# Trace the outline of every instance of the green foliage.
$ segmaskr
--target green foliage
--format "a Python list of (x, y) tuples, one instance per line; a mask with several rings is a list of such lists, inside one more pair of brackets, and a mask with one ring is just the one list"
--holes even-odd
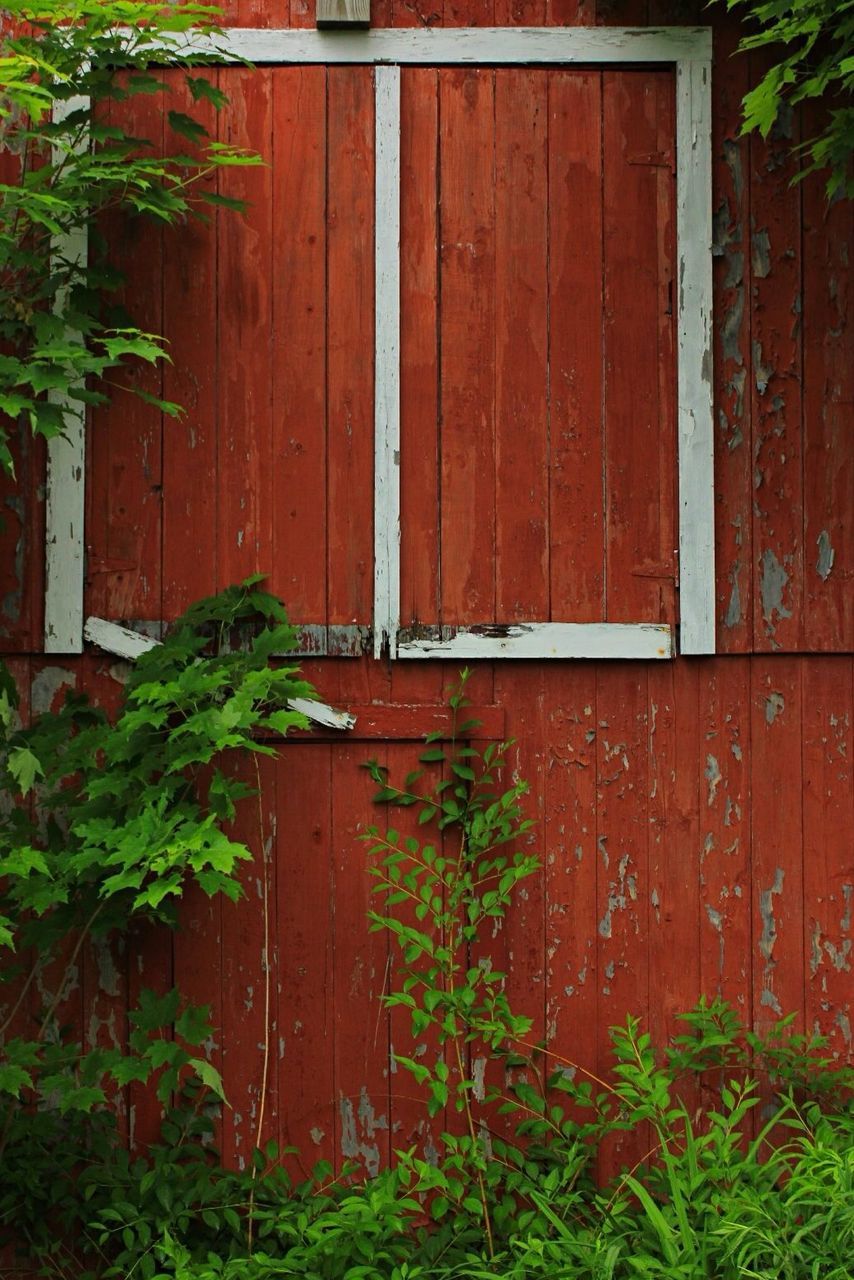
[[(538, 870), (540, 860), (517, 846), (533, 824), (522, 817), (521, 800), (528, 787), (521, 781), (502, 791), (498, 783), (506, 761), (507, 743), (488, 745), (482, 753), (470, 746), (452, 744), (450, 752), (438, 745), (441, 734), (432, 734), (419, 760), (423, 767), (407, 775), (403, 788), (387, 784), (386, 771), (374, 761), (367, 766), (380, 787), (375, 801), (417, 811), (417, 828), (434, 826), (441, 839), (420, 840), (389, 828), (382, 837), (376, 827), (365, 835), (378, 862), (372, 867), (386, 911), (371, 914), (372, 928), (390, 932), (400, 952), (400, 990), (384, 996), (385, 1006), (408, 1009), (414, 1041), (431, 1034), (436, 1048), (434, 1062), (396, 1055), (397, 1060), (427, 1091), (427, 1114), (434, 1116), (450, 1104), (465, 1117), (466, 1134), (449, 1144), (449, 1158), (458, 1176), (447, 1180), (432, 1205), (433, 1217), (442, 1218), (454, 1204), (481, 1214), (488, 1241), (492, 1241), (492, 1221), (487, 1202), (487, 1153), (476, 1112), (481, 1089), (471, 1070), (473, 1048), (480, 1046), (487, 1055), (506, 1055), (531, 1029), (531, 1019), (512, 1013), (503, 989), (504, 976), (485, 954), (476, 960), (471, 953), (486, 924), (501, 922), (519, 884)], [(474, 722), (459, 719), (467, 704), (463, 691), (469, 672), (463, 672), (460, 688), (450, 699), (456, 737), (476, 727)], [(430, 786), (419, 789), (431, 767), (443, 772)], [(406, 905), (415, 922), (394, 910)], [(476, 1195), (470, 1190), (468, 1173), (475, 1177)]]
[[(167, 357), (163, 340), (134, 328), (132, 319), (110, 299), (122, 282), (103, 235), (103, 214), (113, 211), (172, 223), (209, 204), (237, 204), (202, 188), (199, 181), (225, 166), (260, 163), (258, 157), (214, 140), (200, 122), (177, 110), (165, 112), (171, 141), (163, 153), (122, 126), (120, 105), (136, 95), (164, 94), (169, 88), (151, 63), (183, 69), (193, 100), (222, 108), (227, 98), (198, 71), (199, 58), (189, 54), (190, 37), (196, 32), (215, 33), (216, 8), (186, 0), (176, 4), (129, 0), (9, 0), (5, 8), (7, 27), (0, 51), (0, 156), (4, 161), (0, 203), (0, 414), (28, 423), (34, 433), (48, 437), (63, 433), (90, 406), (106, 402), (106, 390), (131, 360), (155, 363)], [(12, 470), (8, 425), (0, 429), (0, 466)], [(131, 379), (126, 385), (174, 417), (179, 407), (142, 392)], [(72, 246), (89, 231), (89, 260), (81, 261)]]
[(851, 168), (854, 144), (854, 0), (725, 0), (728, 10), (739, 10), (754, 29), (739, 42), (741, 51), (769, 49), (774, 60), (755, 87), (744, 97), (744, 133), (756, 129), (766, 138), (785, 110), (814, 99), (828, 102), (827, 122), (821, 131), (803, 145), (810, 160), (803, 173), (828, 170), (827, 194), (854, 196), (854, 173)]
[[(0, 939), (8, 954), (0, 978), (8, 990), (0, 1067), (0, 1223), (26, 1229), (31, 1248), (63, 1237), (56, 1224), (79, 1213), (80, 1167), (102, 1161), (111, 1141), (107, 1104), (126, 1084), (145, 1082), (164, 1106), (187, 1087), (195, 1090), (196, 1108), (224, 1099), (220, 1077), (201, 1049), (211, 1037), (206, 1011), (186, 1006), (176, 991), (159, 997), (144, 991), (130, 1019), (127, 1047), (81, 1051), (76, 1029), (61, 1025), (61, 1005), (82, 947), (92, 940), (107, 943), (139, 920), (176, 924), (176, 902), (191, 881), (210, 895), (240, 896), (239, 865), (252, 856), (248, 847), (225, 832), (240, 800), (256, 793), (232, 762), (276, 751), (270, 740), (308, 722), (289, 706), (291, 698), (314, 696), (293, 665), (271, 665), (270, 658), (295, 648), (295, 635), (280, 604), (250, 581), (191, 607), (162, 645), (141, 656), (130, 675), (114, 718), (71, 693), (59, 711), (40, 716), (30, 727), (14, 728), (14, 700), (5, 686), (0, 764)], [(64, 1169), (64, 1192), (53, 1214), (43, 1202)], [(57, 1178), (44, 1180), (41, 1195), (31, 1186), (53, 1161)], [(33, 1213), (21, 1215), (21, 1188), (29, 1187)]]

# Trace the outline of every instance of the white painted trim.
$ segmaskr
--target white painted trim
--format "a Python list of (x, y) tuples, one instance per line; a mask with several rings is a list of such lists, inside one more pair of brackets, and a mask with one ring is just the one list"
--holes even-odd
[(104, 619), (90, 615), (86, 620), (83, 632), (85, 640), (106, 651), (129, 661), (134, 661), (143, 654), (160, 645), (160, 641)]
[(356, 723), (356, 716), (347, 711), (339, 710), (318, 701), (307, 699), (297, 698), (288, 700), (287, 704), (289, 708), (304, 715), (314, 723), (321, 726), (344, 731), (353, 729)]
[[(100, 648), (125, 660), (134, 661), (147, 652), (160, 646), (162, 642), (101, 618), (90, 616), (86, 621), (84, 631), (86, 640)], [(350, 713), (311, 699), (296, 698), (287, 700), (288, 708), (304, 715), (311, 721), (323, 727), (349, 731), (355, 726), (356, 717)]]
[(248, 61), (257, 64), (375, 64), (422, 65), (573, 64), (601, 65), (606, 64), (670, 63), (697, 59), (707, 62), (711, 57), (712, 39), (710, 27), (620, 28), (616, 27), (484, 28), (399, 28), (328, 32), (306, 29), (228, 29), (218, 36), (190, 41), (183, 48), (220, 61)]
[(393, 659), (399, 622), (400, 558), (400, 116), (401, 68), (378, 66), (375, 70), (375, 108), (376, 166), (375, 189), (375, 491), (374, 514), (374, 656), (379, 658), (386, 642)]
[[(715, 652), (714, 585), (714, 502), (711, 307), (711, 34), (708, 28), (634, 32), (603, 28), (568, 29), (375, 31), (351, 38), (378, 57), (382, 49), (403, 61), (474, 62), (613, 63), (632, 61), (676, 63), (677, 82), (676, 151), (677, 178), (679, 571), (680, 575), (680, 651), (687, 654)], [(673, 656), (670, 630), (631, 624), (627, 630), (608, 624), (536, 624), (519, 635), (513, 629), (507, 637), (460, 632), (452, 639), (395, 642), (399, 615), (399, 397), (391, 415), (380, 397), (380, 382), (385, 387), (390, 363), (399, 369), (399, 269), (394, 281), (392, 312), (386, 318), (380, 307), (387, 294), (388, 263), (380, 258), (380, 247), (399, 242), (399, 203), (388, 197), (389, 172), (379, 160), (380, 140), (392, 132), (399, 146), (399, 122), (392, 128), (390, 97), (381, 98), (378, 87), (376, 236), (377, 250), (377, 373), (375, 495), (375, 657), (381, 654), (386, 636), (391, 657), (623, 657), (656, 658)]]
[[(45, 538), (45, 596), (44, 651), (48, 653), (78, 653), (82, 651), (84, 567), (85, 457), (85, 407), (61, 392), (50, 392), (50, 400), (65, 410), (65, 435), (49, 440), (47, 448)], [(52, 239), (52, 254), (74, 264), (86, 263), (88, 254), (88, 232), (85, 227)], [(88, 97), (77, 96), (54, 106), (53, 119), (58, 122), (73, 112), (89, 106)], [(57, 298), (58, 307), (64, 305), (64, 295)]]
[(677, 183), (679, 566), (680, 652), (686, 655), (715, 653), (715, 589), (712, 328), (712, 238), (711, 62), (694, 61), (678, 63), (676, 91)]
[(447, 639), (417, 639), (398, 643), (397, 654), (398, 658), (447, 658), (457, 660), (490, 659), (667, 659), (673, 656), (671, 627), (664, 625), (601, 623), (532, 623), (473, 629), (461, 629)]

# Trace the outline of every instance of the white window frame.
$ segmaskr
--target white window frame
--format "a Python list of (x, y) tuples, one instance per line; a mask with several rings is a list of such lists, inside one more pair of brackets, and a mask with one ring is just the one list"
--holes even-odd
[[(459, 628), (445, 638), (400, 641), (400, 86), (402, 66), (481, 65), (605, 66), (672, 65), (676, 73), (677, 412), (680, 654), (709, 654), (715, 652), (712, 353), (711, 29), (707, 28), (576, 28), (465, 28), (344, 31), (231, 29), (216, 38), (194, 41), (193, 48), (226, 62), (247, 60), (256, 64), (375, 64), (376, 154), (375, 205), (375, 543), (373, 639), (375, 657), (476, 659), (509, 658), (669, 658), (675, 653), (673, 627), (650, 624), (528, 622), (491, 627)], [(56, 524), (61, 506), (51, 476), (74, 489), (75, 511), (81, 511), (84, 479), (81, 453), (76, 450), (73, 469), (57, 467), (65, 444), (52, 441), (47, 508), (46, 652), (77, 652), (82, 648), (83, 530), (79, 518), (71, 531)]]

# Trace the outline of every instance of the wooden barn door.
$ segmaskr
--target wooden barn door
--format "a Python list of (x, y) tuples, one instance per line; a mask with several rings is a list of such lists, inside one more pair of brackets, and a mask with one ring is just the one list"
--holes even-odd
[(469, 627), (523, 623), (677, 623), (676, 390), (674, 277), (675, 207), (674, 77), (672, 71), (481, 67), (401, 70), (401, 642)]

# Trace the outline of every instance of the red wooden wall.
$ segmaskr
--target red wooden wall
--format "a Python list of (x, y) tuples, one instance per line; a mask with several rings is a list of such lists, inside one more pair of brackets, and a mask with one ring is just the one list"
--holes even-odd
[[(478, 664), (473, 697), (490, 711), (490, 731), (515, 737), (514, 762), (528, 779), (544, 869), (495, 942), (516, 1005), (567, 1055), (591, 1067), (602, 1062), (609, 1025), (635, 1010), (663, 1037), (699, 994), (721, 992), (757, 1025), (794, 1010), (800, 1026), (828, 1032), (836, 1053), (850, 1053), (854, 798), (854, 594), (854, 354), (849, 311), (854, 204), (826, 205), (820, 181), (793, 186), (790, 148), (816, 121), (792, 119), (768, 143), (738, 138), (739, 100), (761, 67), (733, 51), (736, 31), (718, 24), (714, 73), (716, 525), (719, 657), (658, 663)], [(611, 74), (417, 71), (404, 75), (404, 445), (404, 525), (422, 532), (403, 541), (404, 620), (463, 619), (479, 591), (478, 620), (570, 603), (577, 617), (673, 618), (671, 357), (660, 295), (669, 266), (667, 169), (625, 163), (627, 152), (666, 152), (672, 103), (668, 75)], [(372, 592), (373, 184), (372, 72), (367, 67), (218, 71), (233, 104), (220, 123), (224, 136), (260, 150), (268, 164), (224, 177), (223, 189), (250, 200), (249, 214), (163, 233), (128, 226), (121, 231), (138, 323), (169, 335), (173, 362), (150, 384), (189, 409), (177, 426), (128, 396), (91, 426), (86, 611), (115, 619), (171, 619), (194, 597), (262, 569), (300, 623), (369, 624)], [(215, 1008), (216, 1046), (233, 1106), (223, 1121), (225, 1154), (240, 1160), (255, 1139), (263, 1067), (265, 899), (272, 979), (271, 1069), (263, 1135), (372, 1168), (413, 1135), (419, 1112), (388, 1056), (406, 1034), (376, 1003), (388, 975), (385, 941), (364, 927), (369, 885), (356, 832), (375, 819), (362, 760), (374, 754), (405, 771), (454, 671), (437, 663), (399, 665), (343, 656), (305, 662), (326, 701), (360, 709), (354, 734), (287, 745), (264, 769), (261, 833), (255, 808), (244, 815), (246, 837), (268, 856), (247, 874), (247, 898), (238, 909), (191, 898), (177, 939), (133, 938), (122, 958), (87, 955), (67, 1004), (89, 1038), (122, 1037), (124, 1004), (141, 985), (174, 982)], [(2, 643), (38, 711), (71, 685), (115, 698), (122, 667), (107, 657), (41, 658), (41, 452), (23, 443), (17, 486), (4, 486)], [(376, 25), (658, 22), (670, 16), (660, 4), (449, 0), (448, 6), (386, 0), (374, 5)], [(613, 353), (589, 360), (587, 379), (572, 376), (572, 354), (601, 323), (570, 305), (593, 273), (613, 281)], [(610, 529), (583, 518), (609, 447), (628, 513)], [(238, 3), (230, 19), (240, 25), (312, 25), (310, 4)], [(468, 257), (435, 251), (436, 203), (420, 198), (413, 174), (444, 178), (446, 241), (477, 246)], [(646, 397), (656, 432), (627, 458), (611, 425), (628, 420)], [(453, 456), (453, 439), (488, 402), (492, 426), (471, 483), (471, 442)], [(524, 521), (499, 494), (503, 476), (527, 487)], [(531, 464), (544, 423), (565, 425), (551, 437), (549, 472)], [(133, 103), (140, 134), (162, 129), (154, 101)], [(635, 382), (615, 380), (611, 412), (600, 378), (627, 360)], [(575, 198), (570, 215), (554, 195), (561, 163)], [(629, 239), (645, 208), (663, 238)], [(473, 169), (479, 140), (499, 158), (492, 172)], [(570, 427), (597, 418), (586, 456)], [(151, 1123), (142, 1098), (132, 1098), (135, 1133)], [(438, 401), (444, 402), (443, 447), (436, 442)], [(660, 499), (643, 505), (653, 475)], [(652, 136), (629, 140), (627, 121)], [(543, 369), (568, 373), (561, 387)]]

